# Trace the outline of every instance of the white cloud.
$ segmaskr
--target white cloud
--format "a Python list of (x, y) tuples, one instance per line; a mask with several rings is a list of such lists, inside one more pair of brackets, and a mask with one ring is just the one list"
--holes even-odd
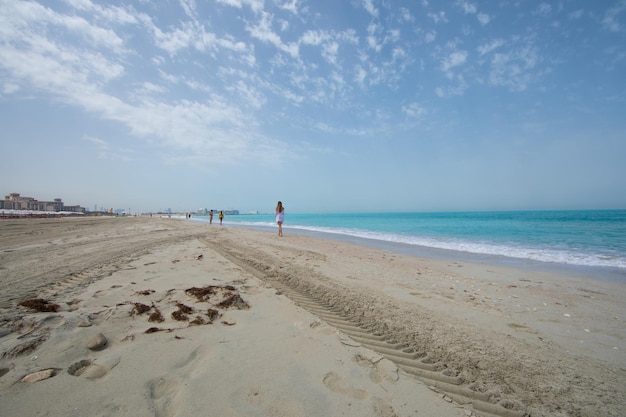
[(254, 13), (258, 14), (264, 10), (264, 0), (215, 0), (219, 3), (238, 8), (242, 8), (245, 5), (249, 6)]
[[(174, 76), (160, 68), (154, 71), (156, 78), (142, 78), (138, 83), (128, 85), (119, 93), (119, 87), (112, 88), (111, 82), (120, 80), (125, 74), (126, 55), (104, 54), (96, 48), (113, 45), (118, 52), (126, 49), (122, 40), (75, 16), (63, 16), (39, 5), (22, 2), (9, 11), (3, 7), (0, 17), (0, 68), (5, 75), (4, 90), (15, 91), (23, 86), (40, 93), (49, 94), (51, 98), (96, 115), (105, 120), (116, 121), (126, 126), (131, 134), (167, 149), (174, 154), (182, 152), (192, 159), (225, 163), (252, 157), (255, 152), (259, 152), (258, 158), (276, 159), (276, 155), (284, 155), (285, 150), (273, 149), (276, 143), (254, 132), (256, 124), (252, 116), (230, 100), (211, 91), (203, 85), (181, 75)], [(194, 25), (184, 25), (161, 39), (163, 48), (175, 51), (183, 45), (189, 45), (192, 41), (230, 48), (235, 51), (245, 51), (243, 44), (229, 39), (220, 39), (210, 36), (202, 38)], [(167, 91), (159, 80), (204, 88), (205, 94), (202, 102), (186, 99), (173, 100), (163, 96)], [(235, 96), (244, 98), (246, 106), (257, 108), (264, 104), (264, 97), (257, 89), (240, 82), (234, 84)], [(69, 42), (85, 34), (95, 34), (108, 36), (91, 36), (91, 40), (98, 39), (98, 43), (79, 45)], [(74, 37), (62, 36), (55, 38), (54, 34), (59, 28), (70, 30)], [(161, 57), (154, 57), (162, 66), (166, 61)], [(102, 147), (106, 143), (86, 138)], [(89, 6), (89, 2), (73, 4)], [(151, 57), (146, 57), (147, 62), (152, 62)], [(109, 152), (108, 157), (116, 156)]]
[(278, 90), (279, 94), (286, 100), (295, 104), (298, 105), (304, 102), (306, 98), (301, 95), (297, 94), (290, 90), (285, 88), (280, 87)]
[(337, 63), (337, 58), (339, 50), (339, 44), (336, 42), (329, 42), (324, 45), (322, 49), (322, 55), (326, 60), (328, 62), (331, 64), (336, 65)]
[(192, 47), (199, 51), (204, 51), (208, 50), (217, 51), (221, 49), (238, 53), (244, 61), (249, 61), (249, 48), (244, 42), (236, 40), (229, 36), (221, 38), (214, 34), (205, 30), (204, 26), (195, 21), (182, 22), (179, 27), (174, 28), (169, 32), (164, 32), (149, 19), (144, 24), (154, 35), (154, 42), (156, 46), (166, 51), (172, 56), (176, 55), (180, 50), (186, 49)]
[(406, 58), (408, 57), (408, 53), (402, 48), (398, 47), (399, 48), (394, 48), (392, 52), (392, 57), (394, 61), (404, 58)]
[(20, 90), (20, 86), (17, 84), (9, 82), (3, 84), (2, 88), (2, 92), (5, 94), (12, 94)]
[(497, 53), (493, 55), (488, 81), (491, 85), (508, 87), (512, 91), (525, 91), (535, 78), (534, 69), (540, 60), (536, 50), (531, 46), (527, 46), (505, 53)]
[(501, 39), (494, 39), (488, 43), (481, 45), (477, 48), (477, 52), (478, 51), (480, 56), (482, 56), (489, 53), (498, 48), (504, 45), (504, 41)]
[(412, 22), (415, 20), (411, 13), (407, 8), (401, 7), (400, 10), (402, 20), (406, 22)]
[(487, 14), (482, 12), (478, 12), (478, 8), (475, 4), (468, 1), (462, 0), (458, 0), (457, 5), (467, 14), (475, 14), (480, 24), (484, 26), (490, 22), (490, 16)]
[(579, 19), (584, 16), (584, 11), (581, 9), (574, 11), (569, 13), (567, 17), (571, 20), (575, 20)]
[(348, 43), (350, 43), (356, 45), (359, 43), (359, 39), (354, 29), (348, 29), (343, 31), (339, 34), (338, 38)]
[(467, 1), (458, 1), (457, 4), (463, 9), (466, 14), (474, 14), (478, 11), (476, 5)]
[(108, 143), (98, 138), (92, 137), (88, 135), (84, 135), (81, 139), (95, 144), (96, 145), (100, 148), (107, 149), (108, 147)]
[(189, 23), (185, 23), (183, 28), (177, 28), (168, 33), (163, 33), (157, 26), (153, 26), (155, 43), (158, 47), (167, 51), (170, 55), (174, 55), (179, 51), (177, 50), (188, 48), (195, 36), (194, 31), (194, 27)]
[(427, 113), (427, 109), (414, 102), (409, 104), (402, 107), (402, 111), (408, 116), (412, 118), (419, 118), (424, 117)]
[(623, 30), (623, 24), (618, 20), (621, 13), (626, 11), (626, 1), (622, 0), (616, 5), (607, 10), (605, 14), (604, 18), (602, 22), (603, 26), (608, 30), (612, 32), (619, 32)]
[(444, 11), (440, 11), (439, 13), (428, 13), (427, 16), (432, 19), (435, 23), (445, 23), (449, 22)]
[(376, 36), (376, 34), (379, 30), (379, 26), (376, 23), (372, 22), (367, 27), (368, 36), (366, 38), (367, 44), (369, 48), (377, 52), (380, 52), (382, 48), (382, 44)]
[(491, 20), (490, 16), (488, 14), (482, 13), (478, 13), (477, 15), (477, 19), (478, 19), (480, 24), (483, 25), (483, 26), (488, 24)]
[(379, 13), (378, 11), (373, 4), (372, 0), (363, 0), (363, 5), (365, 9), (372, 17), (377, 18)]
[(180, 27), (175, 28), (168, 32), (164, 32), (158, 27), (151, 22), (145, 25), (154, 33), (154, 43), (160, 48), (166, 51), (172, 56), (177, 54), (180, 50), (192, 47), (199, 51), (204, 51), (208, 50), (217, 51), (221, 49), (227, 50), (238, 53), (244, 61), (249, 61), (249, 56), (250, 52), (248, 47), (244, 42), (235, 40), (229, 34), (225, 37), (221, 38), (211, 32), (207, 32), (203, 26), (196, 22), (183, 22)]
[(243, 1), (241, 0), (215, 0), (219, 3), (234, 7), (238, 8), (242, 8), (243, 6)]
[(287, 44), (283, 43), (279, 35), (278, 35), (271, 29), (273, 16), (270, 13), (262, 12), (260, 21), (254, 26), (249, 26), (246, 28), (253, 38), (255, 38), (263, 42), (271, 44), (281, 51), (287, 53), (293, 58), (298, 58), (299, 54), (299, 48), (297, 43), (291, 43)]
[(537, 15), (542, 17), (546, 17), (551, 14), (552, 10), (552, 6), (546, 3), (541, 3), (533, 12), (534, 15)]
[(400, 41), (400, 30), (396, 29), (392, 29), (388, 31), (388, 34), (385, 39), (385, 43), (390, 42), (396, 42)]
[(313, 126), (317, 129), (325, 133), (334, 134), (338, 132), (338, 130), (324, 122), (318, 122)]
[(195, 91), (199, 91), (211, 94), (215, 94), (214, 90), (208, 85), (204, 83), (195, 80), (185, 79), (184, 81), (184, 85), (186, 85), (190, 90)]
[(286, 10), (296, 15), (299, 13), (298, 6), (299, 0), (291, 0), (290, 2), (286, 1), (282, 4), (278, 3), (279, 8)]
[(195, 0), (179, 0), (182, 7), (185, 13), (188, 17), (193, 18), (195, 19), (197, 15), (196, 8), (196, 4)]
[(70, 35), (78, 36), (91, 46), (100, 47), (119, 53), (124, 51), (123, 40), (112, 30), (93, 25), (80, 16), (62, 15), (35, 2), (9, 2), (1, 8), (0, 17), (0, 33), (4, 39), (18, 40), (19, 34), (32, 28), (38, 28), (35, 33), (45, 30), (46, 25), (54, 26), (59, 31), (68, 31)]
[(244, 42), (235, 40), (231, 37), (219, 38), (213, 33), (206, 33), (203, 27), (200, 32), (196, 35), (196, 39), (194, 45), (198, 50), (203, 51), (207, 49), (217, 50), (217, 49), (221, 48), (235, 52), (244, 54), (249, 52), (247, 46)]
[(237, 95), (244, 98), (244, 102), (251, 107), (257, 109), (261, 108), (267, 101), (265, 97), (259, 90), (252, 86), (246, 84), (240, 80), (234, 86), (227, 88), (236, 91)]
[(335, 65), (337, 62), (337, 57), (339, 49), (339, 44), (335, 39), (339, 38), (328, 33), (323, 31), (317, 31), (307, 30), (298, 42), (302, 45), (322, 46), (322, 50), (321, 54), (328, 63)]
[(462, 66), (466, 61), (469, 54), (465, 51), (455, 51), (451, 53), (446, 57), (442, 60), (441, 67), (444, 72), (446, 72), (455, 67)]
[(456, 96), (459, 96), (464, 94), (468, 87), (463, 77), (458, 77), (456, 81), (456, 85), (451, 85), (443, 87), (439, 87), (435, 88), (435, 93), (438, 97), (443, 98), (448, 98)]
[(319, 45), (328, 40), (331, 36), (327, 32), (321, 31), (307, 30), (300, 39), (300, 43), (307, 45)]
[(355, 69), (355, 80), (359, 85), (363, 85), (366, 77), (367, 76), (367, 72), (365, 70), (361, 65), (357, 65)]
[(80, 11), (89, 12), (90, 15), (94, 15), (112, 24), (121, 25), (136, 24), (145, 19), (145, 15), (138, 13), (129, 7), (125, 8), (117, 6), (108, 5), (104, 6), (92, 3), (90, 0), (65, 0), (65, 2)]
[(151, 82), (143, 82), (140, 87), (140, 91), (144, 94), (148, 95), (152, 95), (155, 93), (162, 93), (167, 91), (165, 88), (159, 85), (155, 84)]
[(366, 37), (368, 47), (376, 51), (376, 52), (380, 52), (382, 48), (382, 44), (378, 42), (378, 40), (375, 36), (371, 35)]

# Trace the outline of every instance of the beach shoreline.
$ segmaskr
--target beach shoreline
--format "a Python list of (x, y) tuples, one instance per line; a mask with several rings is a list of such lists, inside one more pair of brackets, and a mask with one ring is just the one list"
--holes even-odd
[[(379, 250), (389, 251), (404, 255), (421, 258), (453, 261), (487, 265), (496, 265), (519, 269), (524, 269), (537, 272), (543, 272), (574, 276), (584, 278), (603, 280), (626, 284), (626, 270), (614, 267), (592, 266), (537, 261), (523, 258), (508, 257), (503, 255), (497, 255), (483, 254), (409, 244), (379, 240), (326, 232), (311, 231), (283, 226), (284, 230), (294, 234), (350, 243)], [(242, 225), (230, 222), (229, 226), (265, 232), (274, 232), (275, 227)]]
[[(77, 407), (76, 416), (103, 406), (97, 401), (107, 393), (117, 395), (108, 415), (191, 415), (205, 407), (230, 415), (407, 415), (618, 416), (626, 406), (626, 351), (623, 310), (626, 288), (622, 283), (506, 266), (442, 259), (430, 259), (339, 241), (286, 233), (282, 239), (269, 232), (170, 219), (140, 217), (109, 219), (7, 219), (0, 221), (0, 349), (0, 398), (4, 408), (29, 416), (52, 400), (48, 415), (69, 415), (70, 403)], [(250, 308), (222, 308), (196, 300), (186, 290), (209, 285), (242, 298)], [(60, 306), (59, 312), (38, 313), (17, 305), (26, 298), (44, 298)], [(166, 319), (154, 325), (135, 310), (138, 303), (161, 311)], [(56, 369), (53, 376), (30, 384), (19, 380), (41, 368)], [(84, 345), (100, 333), (110, 342), (102, 351), (90, 351)], [(187, 321), (172, 320), (180, 304), (193, 308)], [(210, 325), (206, 310), (213, 308), (222, 316)], [(77, 391), (64, 400), (68, 387)], [(150, 327), (164, 328), (146, 335)]]

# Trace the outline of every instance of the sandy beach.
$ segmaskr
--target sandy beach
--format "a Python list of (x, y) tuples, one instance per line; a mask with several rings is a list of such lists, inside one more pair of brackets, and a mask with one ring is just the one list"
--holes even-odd
[(0, 221), (0, 415), (5, 416), (421, 416), (505, 416), (623, 416), (626, 409), (626, 284), (500, 266), (418, 258), (351, 244), (288, 233), (281, 239), (273, 233), (159, 217), (104, 218), (6, 219)]

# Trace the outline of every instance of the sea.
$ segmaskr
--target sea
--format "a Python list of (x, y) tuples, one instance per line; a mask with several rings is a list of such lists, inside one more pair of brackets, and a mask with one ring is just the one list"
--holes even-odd
[[(305, 234), (332, 239), (336, 239), (412, 255), (456, 260), (494, 262), (516, 266), (552, 267), (608, 279), (626, 282), (626, 210), (567, 210), (563, 211), (493, 211), (471, 212), (326, 213), (320, 214), (285, 214), (284, 232)], [(276, 231), (275, 214), (238, 214), (224, 217), (224, 225), (241, 226), (258, 229)], [(207, 216), (196, 216), (195, 221), (208, 221)]]

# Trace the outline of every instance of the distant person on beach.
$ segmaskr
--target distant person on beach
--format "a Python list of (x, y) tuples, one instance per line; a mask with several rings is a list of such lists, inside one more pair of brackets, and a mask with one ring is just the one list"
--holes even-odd
[(275, 211), (276, 217), (276, 221), (278, 225), (278, 236), (281, 237), (283, 236), (282, 227), (282, 225), (284, 221), (284, 208), (281, 201), (278, 201)]
[(209, 217), (209, 223), (212, 224), (213, 216), (213, 210), (210, 210)]
[(221, 226), (224, 216), (224, 215), (223, 211), (220, 211), (219, 214), (219, 218), (220, 224)]

